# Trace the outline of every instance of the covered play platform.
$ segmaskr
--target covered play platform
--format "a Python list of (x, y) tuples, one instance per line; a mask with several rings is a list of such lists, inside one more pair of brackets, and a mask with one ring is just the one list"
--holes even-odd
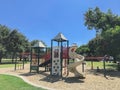
[[(31, 55), (30, 72), (35, 71), (38, 73), (39, 73), (39, 67), (45, 67), (45, 72), (46, 71), (48, 70), (46, 70), (48, 67), (50, 71), (50, 75), (54, 76), (63, 77), (63, 74), (67, 76), (69, 73), (70, 72), (74, 73), (75, 75), (75, 77), (83, 77), (83, 75), (78, 72), (76, 68), (79, 65), (83, 63), (84, 59), (84, 57), (80, 55), (79, 55), (75, 52), (77, 48), (77, 46), (73, 46), (69, 47), (69, 42), (67, 38), (61, 33), (58, 33), (51, 41), (51, 51), (49, 52), (47, 52), (47, 48), (42, 42), (38, 42), (37, 44), (32, 47), (31, 48)], [(74, 62), (73, 63), (69, 63), (70, 61), (68, 60), (71, 60), (74, 59)]]

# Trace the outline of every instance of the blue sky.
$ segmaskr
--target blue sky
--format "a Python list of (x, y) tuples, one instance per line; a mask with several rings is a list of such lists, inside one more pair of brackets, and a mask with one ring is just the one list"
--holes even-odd
[(0, 0), (0, 24), (5, 25), (12, 29), (17, 29), (26, 36), (29, 40), (29, 41), (34, 40), (43, 40), (49, 47), (52, 39), (60, 32), (62, 32), (67, 39), (69, 40), (70, 44), (75, 43), (79, 44), (77, 45), (79, 46), (88, 43), (88, 41), (95, 37), (95, 31), (87, 30), (87, 29), (84, 25), (84, 15), (86, 11), (90, 8), (95, 8), (96, 6), (100, 8), (101, 10), (102, 11), (107, 12), (108, 9), (111, 9), (114, 14), (116, 14), (120, 15), (120, 0), (76, 0)]

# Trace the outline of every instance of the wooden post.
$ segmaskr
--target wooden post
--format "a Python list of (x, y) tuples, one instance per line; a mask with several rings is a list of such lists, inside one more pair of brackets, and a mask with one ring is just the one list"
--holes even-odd
[(15, 71), (16, 69), (17, 59), (16, 57), (15, 64)]
[(23, 70), (24, 68), (24, 62), (25, 60), (23, 58)]
[(107, 55), (105, 55), (103, 61), (103, 65), (104, 73), (104, 77), (106, 77), (106, 69), (105, 65), (106, 67), (105, 63)]
[(93, 59), (91, 62), (91, 68), (93, 71)]

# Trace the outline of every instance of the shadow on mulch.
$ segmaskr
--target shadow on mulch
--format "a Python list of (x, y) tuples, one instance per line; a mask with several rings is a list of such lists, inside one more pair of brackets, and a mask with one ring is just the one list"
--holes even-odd
[(58, 77), (49, 75), (39, 80), (40, 81), (44, 81), (52, 83), (62, 80), (61, 77)]
[[(120, 71), (108, 69), (106, 69), (106, 76), (115, 77), (119, 77), (120, 79)], [(96, 69), (90, 70), (91, 69), (87, 70), (88, 74), (91, 73), (95, 75), (99, 75), (103, 74), (104, 76), (104, 72), (105, 73), (103, 69), (100, 69), (98, 72)]]
[(36, 73), (28, 73), (30, 72), (21, 74), (19, 75), (23, 76), (32, 76), (38, 74)]
[(40, 81), (44, 81), (48, 82), (53, 83), (60, 81), (62, 81), (68, 83), (84, 83), (84, 79), (83, 81), (84, 78), (74, 77), (64, 77), (62, 78), (58, 76), (53, 76), (46, 72), (42, 71), (41, 71), (38, 73), (34, 72), (30, 73), (31, 72), (20, 74), (22, 76), (32, 76), (40, 74), (46, 76), (39, 80)]
[(53, 83), (60, 81), (63, 81), (67, 83), (84, 83), (83, 79), (77, 78), (79, 77), (66, 77), (60, 78), (62, 77), (49, 75), (39, 80), (40, 81), (44, 81), (48, 82)]
[(31, 76), (40, 74), (46, 76), (50, 75), (44, 71), (39, 71), (39, 73), (35, 72), (31, 72), (20, 74), (22, 76)]
[(84, 83), (84, 80), (77, 77), (68, 77), (64, 79), (64, 82), (69, 83)]
[(49, 76), (50, 74), (50, 72), (42, 71), (41, 71), (38, 73), (45, 76)]

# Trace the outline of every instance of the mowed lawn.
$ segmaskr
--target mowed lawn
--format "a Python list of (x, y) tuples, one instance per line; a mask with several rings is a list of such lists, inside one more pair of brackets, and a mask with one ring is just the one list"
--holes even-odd
[[(23, 81), (22, 79), (15, 76), (9, 75), (0, 74), (0, 90), (45, 90), (47, 89), (43, 89), (41, 88), (35, 87)], [(15, 67), (15, 64), (0, 64), (0, 69), (5, 68)], [(12, 60), (2, 60), (3, 62), (7, 62), (5, 61), (9, 62)]]
[(0, 74), (0, 90), (46, 90), (41, 88), (35, 87), (33, 86), (28, 84), (22, 80), (22, 79), (15, 76), (8, 75)]
[(4, 68), (15, 67), (15, 64), (0, 64), (0, 68)]
[[(117, 64), (115, 63), (109, 62), (107, 62), (105, 63), (106, 69), (111, 69), (116, 70), (117, 68)], [(100, 62), (94, 61), (93, 63), (93, 67), (95, 70), (98, 66), (100, 69), (103, 69), (103, 61), (98, 61)], [(91, 61), (86, 61), (87, 65), (91, 67), (92, 63), (91, 65)]]
[[(0, 64), (0, 68), (4, 68), (15, 67), (15, 63), (12, 63), (12, 59), (2, 59), (2, 64)], [(17, 63), (19, 62), (21, 63), (16, 65), (18, 66), (19, 65), (23, 65), (23, 62), (21, 61), (17, 61)], [(25, 66), (25, 64), (29, 64), (30, 62), (29, 61), (25, 61), (24, 64)]]

